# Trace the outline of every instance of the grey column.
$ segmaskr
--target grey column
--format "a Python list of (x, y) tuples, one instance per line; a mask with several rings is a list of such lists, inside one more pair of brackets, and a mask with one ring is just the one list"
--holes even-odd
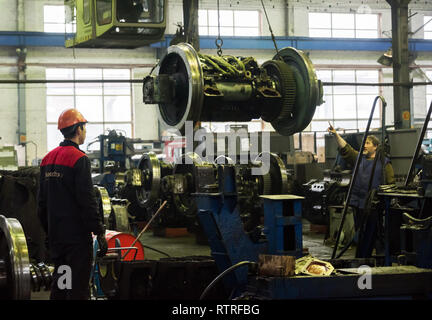
[[(408, 5), (411, 0), (385, 0), (391, 5), (392, 19), (392, 47), (393, 69), (393, 83), (410, 83), (409, 66), (408, 30)], [(393, 92), (394, 94), (394, 121), (396, 129), (404, 129), (411, 128), (412, 118), (410, 99), (412, 89), (408, 86), (394, 86)]]

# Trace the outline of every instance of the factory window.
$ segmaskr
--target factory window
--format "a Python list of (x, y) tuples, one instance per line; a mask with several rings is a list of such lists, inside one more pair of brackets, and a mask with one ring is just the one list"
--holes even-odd
[[(432, 86), (428, 85), (426, 87), (426, 93), (427, 99), (426, 110), (428, 109), (430, 104), (432, 100)], [(428, 77), (427, 81), (432, 81), (429, 79), (432, 79), (432, 70), (425, 72), (427, 77)]]
[[(317, 148), (324, 147), (324, 136), (329, 125), (329, 121), (333, 124), (335, 128), (349, 132), (365, 130), (370, 114), (374, 100), (379, 93), (379, 86), (342, 86), (324, 86), (323, 104), (317, 107), (310, 127), (310, 131), (317, 132)], [(317, 76), (322, 82), (359, 83), (379, 83), (379, 70), (344, 70), (316, 70)], [(380, 128), (380, 109), (376, 107), (370, 128)]]
[[(260, 36), (260, 17), (258, 11), (254, 11), (220, 10), (219, 16), (220, 26), (220, 36)], [(199, 33), (201, 36), (214, 35), (218, 35), (218, 14), (217, 10), (199, 10)]]
[(424, 38), (427, 39), (432, 39), (432, 16), (424, 16)]
[[(71, 10), (69, 6), (55, 5), (44, 5), (44, 32), (65, 33), (72, 33), (76, 32), (76, 24), (74, 20), (75, 12), (72, 15), (72, 12), (68, 12), (68, 10)], [(66, 20), (70, 21), (72, 22), (66, 22)], [(68, 17), (68, 19), (65, 18)]]
[[(58, 117), (63, 110), (73, 107), (79, 110), (89, 122), (87, 126), (87, 136), (85, 144), (81, 149), (86, 150), (87, 144), (108, 130), (117, 130), (127, 137), (133, 137), (132, 122), (133, 124), (132, 109), (132, 100), (131, 87), (130, 83), (99, 83), (47, 83), (47, 90), (47, 147), (50, 150), (57, 146), (63, 139), (61, 134), (57, 129), (57, 123)], [(46, 80), (91, 80), (114, 79), (131, 79), (131, 69), (74, 69), (50, 68), (46, 70)]]
[(378, 30), (378, 14), (363, 14), (341, 13), (310, 13), (309, 14), (309, 37), (324, 37), (357, 38), (378, 38), (379, 33)]

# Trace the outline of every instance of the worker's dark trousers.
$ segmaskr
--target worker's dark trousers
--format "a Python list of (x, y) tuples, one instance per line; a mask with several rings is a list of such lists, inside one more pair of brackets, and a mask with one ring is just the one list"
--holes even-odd
[[(89, 285), (93, 256), (93, 252), (92, 243), (76, 244), (54, 245), (50, 250), (54, 264), (53, 283), (52, 283), (50, 299), (53, 300), (88, 300), (90, 296)], [(64, 271), (65, 267), (64, 267), (58, 272), (59, 267), (63, 265), (70, 266), (72, 278), (70, 283), (72, 288), (68, 289), (65, 285), (67, 282), (65, 279), (66, 272)]]
[(355, 219), (355, 228), (358, 233), (358, 241), (356, 253), (356, 258), (367, 258), (371, 257), (375, 244), (377, 237), (378, 215), (377, 211), (372, 211), (366, 218), (364, 215), (364, 210), (355, 207), (354, 221)]

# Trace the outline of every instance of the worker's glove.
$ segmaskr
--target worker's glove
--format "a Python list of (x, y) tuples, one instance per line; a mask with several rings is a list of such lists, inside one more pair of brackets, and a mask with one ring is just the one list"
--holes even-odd
[(100, 258), (106, 255), (108, 248), (108, 244), (105, 237), (105, 236), (104, 232), (103, 234), (97, 235), (97, 238), (99, 249), (97, 253), (97, 257), (101, 257)]

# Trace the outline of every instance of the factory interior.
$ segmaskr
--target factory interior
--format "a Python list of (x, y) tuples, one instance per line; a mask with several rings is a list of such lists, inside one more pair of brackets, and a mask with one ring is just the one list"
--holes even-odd
[[(54, 289), (73, 292), (66, 277), (71, 267), (58, 262), (60, 245), (73, 243), (63, 212), (73, 211), (66, 201), (60, 210), (49, 207), (60, 192), (52, 181), (62, 181), (76, 204), (73, 214), (83, 230), (90, 230), (82, 212), (88, 213), (104, 227), (102, 233), (81, 231), (92, 242), (89, 255), (88, 300), (132, 300), (181, 302), (216, 301), (243, 306), (220, 314), (258, 315), (246, 303), (287, 300), (427, 300), (432, 298), (432, 148), (432, 1), (405, 0), (0, 0), (0, 123), (0, 300), (53, 300)], [(66, 109), (86, 119), (73, 122), (75, 133), (81, 132), (86, 139), (78, 143), (81, 157), (62, 173), (51, 171), (52, 152), (65, 149), (67, 138), (60, 123)], [(89, 188), (79, 193), (77, 165), (86, 161)], [(170, 309), (171, 315), (192, 315), (194, 308), (176, 309)], [(52, 231), (63, 220), (64, 235)], [(83, 198), (91, 202), (93, 211), (86, 209)], [(40, 218), (45, 209), (48, 221)]]

